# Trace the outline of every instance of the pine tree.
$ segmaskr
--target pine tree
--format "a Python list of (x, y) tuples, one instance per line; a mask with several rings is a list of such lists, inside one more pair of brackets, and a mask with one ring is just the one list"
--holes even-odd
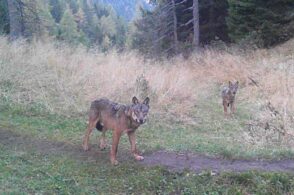
[(78, 26), (76, 22), (75, 21), (74, 15), (73, 15), (71, 10), (68, 5), (65, 10), (62, 18), (60, 22), (60, 33), (58, 37), (61, 40), (67, 41), (67, 42), (75, 44), (79, 43), (80, 40), (84, 40), (84, 34), (78, 32)]
[(286, 40), (293, 36), (294, 36), (293, 31), (289, 30), (289, 25), (293, 24), (294, 18), (293, 14), (294, 10), (294, 0), (277, 0), (273, 1), (261, 0), (229, 0), (229, 16), (227, 21), (229, 29), (229, 35), (233, 41), (238, 42), (244, 39), (250, 40), (258, 46), (261, 47), (269, 47), (276, 44)]
[(126, 43), (127, 35), (127, 31), (128, 25), (127, 27), (126, 21), (124, 21), (121, 17), (117, 17), (116, 22), (116, 28), (115, 43), (114, 41), (115, 46), (121, 49), (125, 47)]
[(10, 38), (13, 40), (18, 38), (24, 36), (25, 32), (25, 28), (24, 9), (24, 5), (22, 1), (13, 0), (9, 0), (8, 2), (8, 6), (10, 26)]
[(9, 18), (8, 9), (7, 0), (4, 0), (0, 1), (0, 34), (8, 34), (9, 32)]
[(57, 24), (58, 23), (61, 21), (66, 5), (64, 1), (65, 0), (51, 0), (49, 1), (51, 9), (50, 10), (51, 14)]
[(77, 0), (68, 0), (68, 4), (69, 4), (71, 11), (72, 9), (73, 14), (76, 14), (78, 11), (80, 7), (79, 8), (79, 4)]
[(53, 36), (57, 35), (57, 26), (54, 19), (51, 14), (50, 12), (50, 8), (49, 4), (41, 0), (38, 0), (39, 15), (40, 17), (41, 26), (43, 34)]
[(191, 1), (185, 0), (151, 0), (155, 7), (152, 11), (148, 11), (141, 9), (142, 17), (136, 20), (135, 23), (137, 30), (134, 34), (134, 40), (132, 45), (142, 50), (144, 50), (143, 53), (147, 53), (153, 55), (151, 53), (172, 55), (176, 54), (179, 48), (180, 52), (190, 51), (195, 48), (199, 48), (201, 44), (208, 44), (217, 37), (224, 41), (228, 41), (226, 18), (227, 14), (227, 6), (228, 8), (227, 0), (211, 0), (207, 1), (195, 0)]

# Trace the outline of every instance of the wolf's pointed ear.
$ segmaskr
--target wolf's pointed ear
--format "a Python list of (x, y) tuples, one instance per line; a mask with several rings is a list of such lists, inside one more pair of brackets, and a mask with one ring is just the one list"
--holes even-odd
[(229, 81), (229, 86), (232, 86), (233, 85), (231, 81)]
[(134, 104), (138, 104), (139, 103), (139, 99), (138, 101), (137, 97), (134, 96), (132, 99), (132, 103)]
[(144, 104), (148, 106), (149, 106), (149, 104), (150, 98), (148, 97), (147, 96), (143, 102), (143, 104)]
[(239, 81), (236, 81), (235, 85), (238, 86), (239, 85)]

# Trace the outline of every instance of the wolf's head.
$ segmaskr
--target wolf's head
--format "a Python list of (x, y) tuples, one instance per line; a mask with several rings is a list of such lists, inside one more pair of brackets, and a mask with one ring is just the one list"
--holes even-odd
[(147, 115), (149, 111), (149, 103), (150, 99), (147, 97), (141, 104), (138, 99), (134, 96), (132, 99), (132, 104), (130, 110), (130, 114), (133, 120), (140, 124), (141, 124), (145, 123), (147, 119)]
[(239, 83), (238, 80), (234, 85), (230, 80), (229, 83), (229, 89), (232, 95), (235, 96), (237, 92)]

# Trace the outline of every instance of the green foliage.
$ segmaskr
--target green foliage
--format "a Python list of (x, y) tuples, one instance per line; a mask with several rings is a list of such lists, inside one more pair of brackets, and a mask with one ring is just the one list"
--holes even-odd
[(45, 35), (47, 34), (51, 36), (55, 36), (53, 35), (57, 34), (57, 23), (56, 25), (55, 21), (50, 12), (49, 6), (50, 5), (42, 2), (44, 1), (39, 0), (38, 2), (39, 16), (41, 19), (41, 25), (42, 31), (41, 29), (43, 36), (45, 33)]
[(74, 17), (71, 11), (68, 7), (64, 12), (62, 19), (60, 21), (60, 28), (59, 33), (60, 33), (58, 38), (62, 40), (64, 40), (72, 43), (76, 43), (79, 38), (78, 26), (74, 19)]
[[(15, 23), (14, 27), (21, 26), (21, 32), (18, 32), (16, 36), (22, 36), (27, 38), (40, 37), (45, 34), (74, 43), (80, 43), (90, 46), (97, 46), (105, 51), (113, 47), (121, 49), (125, 48), (126, 43), (130, 48), (138, 49), (145, 54), (162, 56), (174, 54), (174, 34), (172, 17), (173, 17), (172, 11), (175, 10), (177, 21), (176, 31), (178, 39), (178, 44), (177, 48), (184, 52), (192, 49), (193, 33), (193, 22), (192, 1), (175, 0), (176, 5), (176, 9), (172, 9), (169, 1), (165, 0), (151, 1), (152, 7), (141, 0), (124, 1), (104, 0), (85, 1), (77, 0), (49, 0), (45, 1), (37, 0), (20, 0), (19, 3), (22, 14), (17, 17), (19, 21)], [(209, 1), (199, 0), (200, 26), (200, 42), (204, 45), (220, 40), (226, 42), (251, 43), (260, 47), (269, 47), (287, 40), (294, 36), (294, 2), (291, 0), (278, 0), (274, 1), (258, 0), (207, 0)], [(7, 5), (7, 0), (0, 1), (0, 33), (9, 33), (9, 17)], [(128, 26), (124, 19), (129, 20), (137, 14), (136, 19)], [(136, 14), (130, 10), (137, 10)]]
[(68, 4), (69, 4), (71, 11), (72, 9), (73, 14), (76, 14), (78, 12), (79, 8), (79, 4), (77, 0), (68, 0)]
[(257, 0), (242, 0), (238, 1), (234, 0), (229, 0), (229, 16), (227, 20), (228, 25), (229, 29), (229, 34), (232, 40), (236, 42), (239, 42), (245, 39), (247, 42), (251, 42), (259, 47), (269, 47), (287, 40), (294, 36), (293, 30), (294, 28), (294, 17), (293, 13), (294, 9), (294, 2), (291, 0), (279, 0), (275, 1)]
[(65, 153), (63, 154), (45, 154), (35, 153), (24, 148), (16, 148), (10, 149), (0, 144), (0, 193), (9, 194), (77, 194), (139, 194), (170, 194), (274, 194), (291, 194), (294, 189), (294, 175), (283, 173), (264, 173), (256, 172), (234, 173), (225, 173), (214, 175), (208, 171), (197, 174), (189, 171), (177, 172), (171, 172), (165, 168), (159, 167), (143, 167), (131, 161), (122, 164), (117, 167), (112, 166), (104, 159), (109, 153), (101, 153), (95, 159), (89, 158), (83, 158)]
[(51, 9), (50, 10), (51, 14), (57, 24), (58, 23), (61, 21), (63, 13), (64, 13), (65, 6), (65, 2), (62, 0), (49, 0)]
[(0, 0), (0, 34), (5, 34), (9, 33), (9, 17), (7, 5), (7, 1), (6, 0), (2, 0), (1, 2)]
[[(21, 36), (27, 38), (39, 38), (43, 36), (52, 36), (56, 38), (76, 45), (80, 43), (89, 46), (97, 46), (105, 51), (113, 47), (124, 48), (126, 40), (127, 27), (126, 23), (122, 18), (118, 17), (114, 10), (109, 6), (97, 3), (93, 3), (92, 1), (70, 0), (63, 1), (59, 0), (50, 0), (46, 1), (36, 0), (20, 0), (18, 2), (23, 14), (19, 16), (19, 23), (22, 24), (22, 32), (18, 33), (17, 36)], [(9, 27), (8, 10), (6, 1), (0, 1), (0, 33), (8, 33)], [(14, 26), (17, 26), (16, 22)]]
[(228, 31), (227, 25), (226, 22), (226, 18), (228, 14), (228, 1), (226, 0), (212, 0), (206, 1), (208, 0), (202, 1), (200, 0), (200, 38), (202, 43), (204, 44), (208, 44), (212, 41), (217, 40), (221, 40), (225, 42), (229, 42)]

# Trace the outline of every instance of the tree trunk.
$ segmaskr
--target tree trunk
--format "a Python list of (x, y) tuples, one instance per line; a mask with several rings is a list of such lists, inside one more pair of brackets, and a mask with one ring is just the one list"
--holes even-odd
[(172, 0), (173, 12), (173, 26), (174, 42), (174, 49), (175, 53), (178, 53), (178, 42), (177, 27), (177, 20), (176, 11), (175, 0)]
[(199, 48), (199, 38), (200, 34), (199, 25), (199, 1), (197, 0), (193, 0), (193, 30), (194, 28), (193, 43), (194, 49), (198, 50)]
[(214, 0), (209, 0), (209, 28), (210, 33), (209, 33), (212, 40), (214, 39), (216, 34), (215, 29), (214, 12), (215, 14), (214, 9)]
[(21, 1), (19, 0), (8, 0), (9, 21), (10, 25), (10, 36), (11, 40), (14, 40), (22, 36), (23, 36), (25, 30), (23, 18), (23, 5)]

